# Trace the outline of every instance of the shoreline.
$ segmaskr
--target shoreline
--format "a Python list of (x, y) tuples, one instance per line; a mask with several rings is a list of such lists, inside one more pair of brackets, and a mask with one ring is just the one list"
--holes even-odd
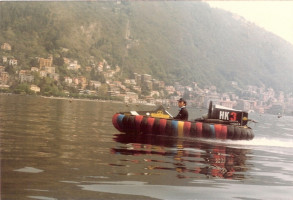
[(122, 101), (110, 100), (94, 99), (82, 98), (64, 97), (47, 96), (37, 95), (20, 94), (6, 93), (0, 93), (0, 95), (7, 96), (24, 96), (35, 97), (47, 99), (65, 100), (68, 100), (69, 102), (76, 101), (89, 101), (96, 102), (109, 103), (124, 104), (128, 106), (133, 105), (137, 105), (154, 106), (158, 106), (156, 105), (152, 105), (141, 103), (126, 103)]
[(74, 101), (88, 101), (104, 103), (108, 103), (125, 104), (127, 106), (139, 106), (137, 105), (150, 106), (155, 107), (159, 105), (146, 104), (144, 103), (127, 103), (120, 101), (110, 100), (94, 99), (86, 99), (88, 98), (81, 99), (77, 98), (63, 97), (57, 97), (51, 96), (53, 97), (41, 96), (37, 96), (43, 98), (52, 99), (67, 100), (71, 102)]
[(82, 98), (64, 97), (47, 96), (37, 95), (20, 94), (6, 93), (0, 93), (0, 95), (7, 96), (24, 96), (35, 97), (49, 99), (67, 100), (70, 101), (87, 101), (100, 102), (104, 102), (119, 103), (123, 104), (125, 102), (120, 101), (110, 100), (94, 99)]
[(123, 104), (125, 102), (120, 101), (108, 100), (95, 99), (79, 98), (63, 97), (59, 97), (49, 96), (51, 97), (45, 96), (36, 96), (39, 97), (47, 99), (56, 99), (61, 100), (76, 101), (87, 101), (100, 102), (104, 102), (119, 103)]

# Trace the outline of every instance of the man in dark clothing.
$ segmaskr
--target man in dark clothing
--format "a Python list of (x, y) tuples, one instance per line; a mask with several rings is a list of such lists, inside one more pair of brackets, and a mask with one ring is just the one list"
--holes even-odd
[(178, 115), (175, 117), (173, 118), (176, 119), (186, 121), (188, 120), (188, 112), (186, 108), (187, 103), (186, 102), (183, 98), (180, 98), (178, 101), (178, 106), (180, 109)]

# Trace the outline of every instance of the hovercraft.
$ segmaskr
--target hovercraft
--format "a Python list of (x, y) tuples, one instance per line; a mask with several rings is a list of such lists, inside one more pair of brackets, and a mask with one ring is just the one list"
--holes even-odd
[(219, 105), (212, 105), (211, 101), (209, 107), (207, 116), (190, 121), (182, 121), (173, 119), (172, 115), (161, 105), (155, 111), (138, 111), (122, 112), (114, 114), (112, 118), (112, 122), (115, 128), (121, 132), (136, 134), (149, 134), (170, 136), (179, 137), (213, 138), (220, 139), (243, 140), (250, 140), (254, 138), (253, 130), (247, 125), (248, 120), (248, 113), (244, 111), (227, 108)]

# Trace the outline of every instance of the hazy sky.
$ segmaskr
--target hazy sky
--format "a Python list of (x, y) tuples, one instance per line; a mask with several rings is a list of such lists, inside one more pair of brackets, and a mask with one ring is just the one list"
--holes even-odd
[(252, 22), (261, 27), (283, 38), (292, 44), (293, 44), (293, 1), (207, 1), (211, 7), (215, 7), (224, 9), (242, 16), (247, 20)]

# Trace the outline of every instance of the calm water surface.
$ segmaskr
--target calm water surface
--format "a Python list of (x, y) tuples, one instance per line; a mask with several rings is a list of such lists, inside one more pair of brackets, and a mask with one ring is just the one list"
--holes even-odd
[[(253, 114), (249, 116), (260, 123), (252, 124), (256, 137), (251, 141), (238, 141), (204, 140), (192, 138), (175, 138), (160, 136), (130, 136), (119, 132), (112, 126), (112, 115), (118, 111), (154, 109), (152, 107), (131, 105), (127, 107), (123, 104), (95, 101), (65, 100), (13, 95), (0, 95), (0, 128), (1, 150), (1, 199), (37, 199), (41, 200), (68, 199), (219, 199), (293, 199), (293, 117), (284, 116), (280, 119), (273, 115), (263, 115)], [(189, 108), (190, 114), (192, 119), (202, 116), (206, 111)], [(169, 112), (176, 114), (178, 108), (172, 108)]]

